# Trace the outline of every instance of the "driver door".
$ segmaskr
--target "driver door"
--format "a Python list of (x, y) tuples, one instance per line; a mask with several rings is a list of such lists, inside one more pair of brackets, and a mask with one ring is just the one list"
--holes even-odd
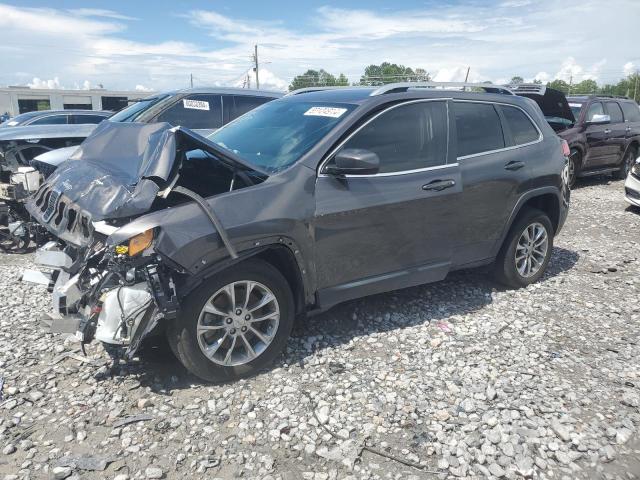
[(378, 173), (362, 175), (339, 175), (326, 173), (332, 162), (332, 157), (321, 167), (315, 189), (316, 203), (314, 226), (316, 250), (316, 264), (320, 303), (325, 306), (349, 299), (441, 279), (445, 277), (451, 263), (452, 242), (451, 235), (455, 228), (457, 204), (462, 187), (459, 166), (448, 161), (449, 123), (446, 101), (415, 101), (391, 107), (371, 119), (354, 132), (333, 154), (350, 149), (365, 150), (377, 154), (380, 166)]

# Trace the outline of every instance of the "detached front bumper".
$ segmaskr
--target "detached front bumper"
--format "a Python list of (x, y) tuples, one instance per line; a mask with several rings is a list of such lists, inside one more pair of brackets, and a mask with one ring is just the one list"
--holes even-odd
[(70, 256), (59, 248), (56, 242), (50, 242), (36, 251), (35, 262), (39, 268), (23, 271), (22, 281), (46, 285), (51, 293), (52, 309), (42, 320), (50, 326), (53, 333), (74, 333), (80, 342), (89, 343), (94, 339), (110, 345), (123, 348), (126, 355), (130, 357), (137, 349), (141, 341), (155, 326), (159, 317), (153, 296), (147, 282), (142, 282), (127, 284), (114, 280), (118, 275), (111, 275), (109, 271), (100, 272), (83, 269), (73, 275), (68, 272), (74, 261)]
[(633, 174), (629, 174), (626, 179), (625, 184), (625, 200), (632, 205), (640, 207), (640, 179)]

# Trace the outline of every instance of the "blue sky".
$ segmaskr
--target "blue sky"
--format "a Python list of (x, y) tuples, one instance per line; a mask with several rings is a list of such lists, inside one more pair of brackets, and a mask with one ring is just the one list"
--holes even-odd
[(582, 0), (578, 2), (559, 2), (552, 0), (397, 1), (392, 3), (372, 0), (284, 2), (230, 1), (60, 1), (25, 0), (4, 3), (0, 2), (0, 85), (15, 84), (87, 88), (100, 84), (113, 89), (159, 90), (186, 86), (192, 73), (197, 85), (240, 85), (250, 71), (250, 57), (255, 43), (259, 44), (262, 65), (261, 84), (267, 88), (284, 89), (295, 75), (309, 68), (323, 68), (333, 73), (344, 73), (355, 82), (367, 64), (389, 61), (427, 70), (439, 81), (463, 80), (467, 66), (471, 67), (471, 80), (505, 81), (515, 74), (531, 79), (573, 78), (575, 83), (587, 78), (611, 83), (640, 66), (640, 52), (637, 41), (640, 0)]

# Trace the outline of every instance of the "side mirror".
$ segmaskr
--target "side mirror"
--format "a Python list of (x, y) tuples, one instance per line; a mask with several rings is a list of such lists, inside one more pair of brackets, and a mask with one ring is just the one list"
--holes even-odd
[(586, 122), (588, 124), (606, 124), (610, 123), (611, 119), (609, 115), (603, 114), (594, 114), (591, 119)]
[(357, 175), (374, 174), (378, 173), (380, 164), (379, 158), (377, 154), (365, 149), (343, 149), (334, 158), (332, 165), (328, 165), (326, 169), (326, 173), (334, 175)]

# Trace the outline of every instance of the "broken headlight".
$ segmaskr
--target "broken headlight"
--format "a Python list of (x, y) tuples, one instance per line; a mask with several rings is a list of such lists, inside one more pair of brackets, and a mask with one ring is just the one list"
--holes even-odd
[(150, 229), (130, 238), (126, 244), (122, 244), (115, 246), (115, 253), (119, 255), (126, 255), (133, 257), (141, 253), (149, 247), (151, 246), (154, 236), (154, 229)]
[(632, 173), (636, 176), (640, 177), (640, 158), (638, 158), (634, 164), (631, 169), (631, 173)]

